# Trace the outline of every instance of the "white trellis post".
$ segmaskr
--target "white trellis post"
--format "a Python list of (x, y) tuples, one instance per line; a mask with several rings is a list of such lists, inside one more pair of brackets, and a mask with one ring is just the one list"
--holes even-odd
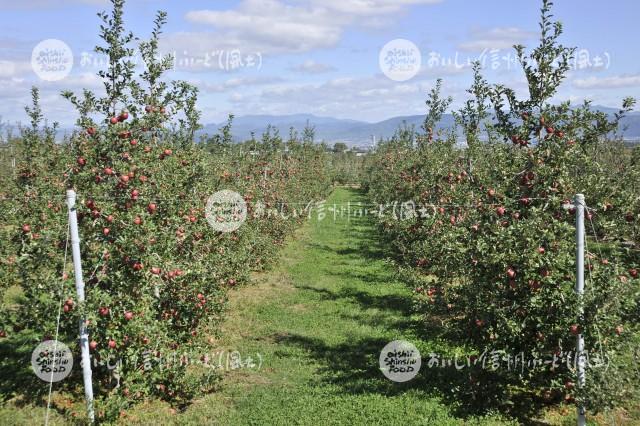
[[(584, 263), (585, 257), (585, 226), (584, 222), (585, 212), (585, 197), (582, 193), (575, 196), (576, 222), (576, 257), (577, 273), (576, 286), (575, 290), (578, 296), (579, 305), (579, 315), (582, 320), (583, 314), (582, 298), (584, 291), (584, 273), (585, 267)], [(577, 356), (577, 375), (578, 387), (581, 388), (585, 386), (585, 373), (584, 338), (581, 329), (577, 336), (576, 348)], [(586, 425), (585, 407), (581, 406), (577, 406), (577, 425), (582, 426)]]
[[(75, 282), (78, 301), (81, 304), (85, 299), (84, 285), (82, 272), (80, 246), (76, 207), (76, 193), (72, 190), (67, 190), (67, 202), (69, 213), (69, 221), (74, 269)], [(89, 348), (89, 339), (86, 320), (83, 314), (79, 320), (80, 343), (82, 360), (83, 379), (88, 416), (90, 423), (94, 423), (93, 393), (92, 384), (92, 375)]]

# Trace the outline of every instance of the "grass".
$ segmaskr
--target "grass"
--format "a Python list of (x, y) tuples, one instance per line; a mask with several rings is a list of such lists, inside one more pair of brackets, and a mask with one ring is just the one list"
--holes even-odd
[[(427, 343), (419, 338), (420, 318), (412, 314), (411, 290), (396, 280), (393, 266), (385, 262), (385, 255), (375, 241), (372, 226), (368, 219), (339, 217), (334, 221), (331, 213), (323, 220), (313, 219), (300, 230), (284, 251), (282, 260), (273, 272), (261, 276), (256, 286), (241, 288), (231, 296), (229, 316), (223, 325), (219, 348), (239, 351), (243, 356), (260, 354), (264, 360), (261, 368), (232, 370), (225, 373), (220, 391), (202, 398), (183, 412), (167, 417), (167, 409), (153, 404), (130, 411), (123, 423), (130, 424), (156, 422), (182, 424), (260, 425), (265, 424), (422, 424), (457, 425), (462, 423), (484, 425), (509, 423), (498, 415), (478, 416), (457, 414), (460, 407), (423, 384), (430, 374), (424, 369), (415, 380), (401, 384), (386, 379), (379, 370), (378, 357), (383, 347), (392, 340), (403, 339), (414, 342), (423, 354), (442, 348), (443, 342)], [(327, 206), (362, 199), (356, 190), (337, 189), (327, 202)]]
[[(231, 294), (229, 312), (218, 338), (210, 342), (215, 350), (230, 352), (237, 350), (245, 360), (247, 356), (263, 359), (260, 367), (224, 370), (218, 391), (204, 396), (181, 412), (176, 412), (163, 402), (152, 401), (136, 406), (117, 422), (130, 425), (143, 424), (303, 425), (374, 424), (478, 425), (533, 424), (575, 424), (574, 409), (561, 407), (546, 414), (544, 420), (534, 420), (531, 412), (512, 420), (482, 393), (470, 391), (468, 373), (450, 368), (429, 368), (426, 364), (431, 352), (448, 356), (465, 351), (441, 335), (436, 324), (425, 324), (421, 317), (413, 312), (411, 290), (397, 278), (395, 267), (385, 261), (387, 255), (377, 241), (372, 223), (368, 218), (334, 218), (328, 210), (324, 220), (314, 218), (301, 228), (284, 249), (281, 260), (272, 271), (257, 275), (255, 285), (241, 288)], [(378, 358), (381, 350), (388, 342), (399, 339), (408, 340), (417, 346), (423, 357), (423, 367), (414, 379), (405, 383), (395, 383), (385, 378), (379, 370)], [(31, 424), (41, 422), (44, 412), (41, 408), (32, 409), (14, 403), (0, 409), (0, 424)], [(364, 200), (356, 189), (339, 188), (327, 201), (326, 206)], [(55, 411), (52, 416), (55, 424), (61, 424), (63, 420)], [(74, 409), (82, 411), (79, 402)]]

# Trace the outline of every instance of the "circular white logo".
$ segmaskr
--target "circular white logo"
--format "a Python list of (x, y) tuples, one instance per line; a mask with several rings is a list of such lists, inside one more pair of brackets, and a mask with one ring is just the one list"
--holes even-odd
[(396, 382), (405, 382), (415, 378), (421, 367), (421, 356), (419, 350), (412, 343), (402, 340), (397, 340), (391, 342), (385, 346), (381, 352), (379, 359), (380, 369), (385, 376), (389, 379)]
[(243, 197), (236, 192), (228, 190), (222, 190), (214, 194), (208, 199), (205, 212), (207, 221), (214, 230), (225, 233), (232, 232), (238, 229), (245, 222), (247, 215), (247, 206)]
[(420, 51), (414, 43), (408, 40), (402, 39), (395, 39), (386, 44), (381, 50), (379, 56), (379, 65), (381, 70), (389, 79), (400, 82), (409, 80), (416, 76), (420, 70), (422, 63), (422, 59)]
[(72, 50), (65, 42), (55, 39), (47, 39), (36, 45), (32, 52), (31, 63), (33, 70), (40, 79), (47, 81), (56, 81), (61, 80), (68, 76), (72, 69), (74, 60)]
[(58, 382), (66, 378), (71, 372), (73, 365), (73, 356), (69, 347), (65, 344), (56, 340), (48, 340), (39, 344), (32, 353), (31, 361), (32, 367), (36, 375), (42, 380), (46, 382)]

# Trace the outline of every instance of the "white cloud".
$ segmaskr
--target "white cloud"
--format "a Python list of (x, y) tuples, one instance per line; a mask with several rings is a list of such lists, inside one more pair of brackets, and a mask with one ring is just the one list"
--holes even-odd
[(634, 75), (625, 75), (606, 77), (591, 77), (584, 79), (577, 79), (573, 81), (573, 86), (579, 89), (610, 89), (621, 88), (640, 87), (640, 74), (636, 74)]
[(108, 0), (60, 0), (56, 1), (46, 0), (23, 0), (19, 1), (4, 1), (0, 2), (0, 10), (36, 9), (49, 8), (57, 8), (63, 6), (67, 6), (81, 4), (101, 6), (108, 6)]
[(443, 0), (312, 0), (311, 3), (319, 7), (324, 7), (339, 13), (357, 16), (382, 16), (397, 13), (404, 11), (406, 7), (414, 5), (425, 4), (432, 4), (439, 3)]
[(222, 93), (231, 90), (245, 88), (251, 86), (258, 86), (279, 83), (284, 80), (280, 77), (244, 77), (232, 78), (220, 83), (215, 83), (199, 80), (187, 80), (192, 84), (198, 87), (202, 92), (215, 93)]
[(404, 12), (413, 5), (438, 3), (442, 0), (296, 0), (288, 3), (282, 0), (242, 0), (236, 9), (222, 10), (192, 10), (185, 15), (186, 20), (192, 23), (211, 27), (208, 31), (181, 32), (167, 35), (163, 40), (163, 49), (180, 52), (187, 50), (193, 54), (201, 54), (218, 50), (239, 49), (244, 53), (259, 52), (263, 54), (296, 53), (306, 52), (317, 49), (334, 47), (338, 44), (346, 28), (350, 26), (373, 26), (388, 25), (395, 15)]
[[(18, 1), (2, 0), (0, 3), (0, 10), (20, 10), (45, 9), (52, 9), (77, 5), (82, 5), (95, 6), (104, 9), (110, 9), (111, 4), (110, 0), (41, 0), (22, 0)], [(147, 3), (161, 3), (166, 0), (129, 0), (128, 3), (132, 2)]]
[(51, 122), (56, 120), (66, 126), (72, 125), (77, 117), (77, 115), (68, 101), (61, 96), (61, 91), (69, 89), (79, 94), (83, 88), (95, 91), (100, 97), (104, 92), (102, 82), (96, 75), (88, 73), (73, 74), (62, 80), (53, 82), (47, 82), (34, 78), (26, 78), (18, 76), (0, 77), (0, 98), (5, 102), (0, 102), (0, 117), (6, 120), (26, 122), (27, 118), (23, 108), (31, 103), (30, 91), (32, 86), (36, 86), (40, 91), (42, 109), (46, 118)]
[(245, 101), (246, 97), (245, 95), (235, 92), (231, 94), (229, 98), (230, 102), (235, 103), (240, 103)]
[(25, 76), (25, 74), (32, 72), (32, 67), (30, 62), (18, 61), (0, 60), (0, 79), (21, 78)]
[(487, 30), (481, 30), (477, 29), (471, 32), (470, 37), (471, 39), (458, 45), (459, 50), (471, 52), (476, 52), (493, 49), (510, 49), (513, 45), (523, 43), (537, 36), (537, 34), (517, 27), (497, 27)]
[(336, 70), (336, 68), (330, 65), (319, 63), (313, 60), (309, 59), (302, 63), (294, 66), (289, 69), (293, 71), (301, 73), (313, 74), (317, 74), (324, 73)]
[[(268, 114), (288, 114), (301, 112), (367, 120), (380, 120), (399, 115), (421, 114), (425, 112), (424, 102), (428, 92), (434, 86), (434, 79), (418, 79), (403, 83), (394, 82), (381, 75), (368, 77), (358, 78), (347, 77), (331, 79), (320, 84), (279, 84), (266, 87), (254, 96), (248, 97), (241, 103), (234, 104), (234, 112), (240, 115), (263, 113)], [(444, 93), (459, 98), (464, 93), (464, 89), (451, 82), (445, 82)]]
[(268, 46), (276, 50), (299, 51), (307, 51), (317, 47), (329, 47), (335, 45), (340, 38), (341, 28), (338, 23), (330, 19), (327, 10), (290, 6), (275, 0), (244, 0), (237, 10), (218, 11), (210, 10), (191, 11), (186, 14), (186, 19), (190, 22), (209, 25), (217, 29), (229, 32), (236, 47), (241, 48), (243, 44), (253, 44), (259, 41), (259, 45)]

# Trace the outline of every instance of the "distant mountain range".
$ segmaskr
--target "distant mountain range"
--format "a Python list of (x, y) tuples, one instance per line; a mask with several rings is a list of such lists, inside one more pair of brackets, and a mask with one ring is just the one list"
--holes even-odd
[[(252, 115), (233, 118), (232, 133), (235, 140), (242, 141), (250, 139), (253, 132), (258, 140), (269, 125), (278, 130), (284, 139), (288, 138), (290, 128), (294, 127), (300, 136), (307, 123), (315, 127), (315, 139), (319, 142), (325, 141), (330, 144), (337, 142), (343, 142), (350, 146), (361, 146), (372, 145), (374, 140), (378, 141), (382, 139), (390, 138), (403, 123), (420, 130), (426, 115), (400, 116), (391, 118), (383, 121), (372, 123), (361, 121), (317, 116), (309, 114), (279, 115)], [(640, 139), (640, 112), (633, 112), (623, 119), (622, 126), (627, 128), (624, 134), (625, 138), (632, 139)], [(225, 123), (207, 124), (199, 133), (204, 134), (215, 134)], [(452, 114), (445, 114), (439, 127), (450, 127), (454, 121)], [(617, 110), (612, 108), (600, 107), (593, 108), (613, 115)]]
[[(239, 142), (249, 140), (253, 132), (259, 140), (269, 125), (278, 130), (282, 138), (287, 140), (291, 126), (301, 135), (307, 123), (315, 128), (315, 141), (320, 142), (326, 142), (331, 145), (337, 142), (342, 142), (351, 147), (357, 146), (361, 147), (372, 146), (375, 142), (392, 137), (403, 123), (420, 131), (426, 115), (399, 116), (373, 123), (362, 121), (329, 117), (322, 117), (309, 114), (295, 114), (291, 115), (250, 115), (234, 118), (231, 131), (235, 141)], [(631, 112), (622, 121), (622, 128), (627, 127), (623, 134), (625, 138), (640, 143), (640, 112)], [(197, 139), (204, 134), (214, 135), (227, 123), (212, 123), (204, 126), (196, 135)], [(3, 135), (10, 130), (14, 135), (19, 133), (19, 129), (16, 124), (0, 123), (0, 131)], [(438, 127), (443, 128), (451, 127), (454, 123), (453, 115), (446, 113)], [(73, 132), (74, 128), (59, 128), (57, 136), (59, 140)], [(593, 108), (612, 115), (619, 110), (611, 108), (595, 106)]]

